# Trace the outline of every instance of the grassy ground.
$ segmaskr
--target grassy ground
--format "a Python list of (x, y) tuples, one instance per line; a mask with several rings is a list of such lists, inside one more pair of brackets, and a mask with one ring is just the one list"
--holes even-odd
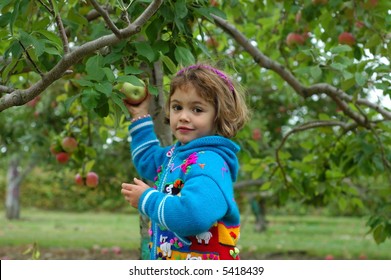
[[(4, 212), (0, 212), (0, 258), (21, 259), (28, 259), (32, 257), (32, 252), (22, 254), (35, 243), (38, 245), (39, 259), (138, 259), (139, 229), (138, 215), (121, 213), (78, 213), (50, 212), (31, 209), (23, 209), (20, 220), (12, 221), (5, 220)], [(366, 234), (365, 219), (332, 217), (308, 216), (268, 216), (268, 230), (263, 233), (254, 232), (251, 218), (243, 219), (240, 243), (242, 259), (323, 259), (327, 258), (342, 259), (391, 259), (391, 240), (379, 245), (375, 244), (371, 236)]]

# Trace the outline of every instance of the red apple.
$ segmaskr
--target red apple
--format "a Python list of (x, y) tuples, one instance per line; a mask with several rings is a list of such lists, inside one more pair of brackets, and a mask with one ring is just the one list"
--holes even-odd
[(365, 4), (364, 2), (364, 8), (367, 9), (371, 9), (375, 8), (378, 4), (378, 0), (367, 0)]
[(355, 26), (360, 29), (364, 27), (365, 27), (365, 26), (364, 22), (360, 21), (356, 21)]
[(360, 260), (366, 260), (369, 258), (364, 254), (360, 254), (359, 257)]
[(334, 260), (334, 256), (330, 254), (329, 254), (325, 256), (325, 260)]
[(78, 144), (75, 138), (71, 137), (67, 136), (69, 137), (66, 137), (62, 140), (61, 145), (64, 151), (70, 153), (74, 152), (77, 148)]
[(124, 82), (120, 90), (120, 91), (126, 95), (125, 102), (126, 102), (131, 105), (138, 105), (143, 102), (146, 98), (148, 94), (147, 88), (142, 86), (136, 86), (128, 82)]
[(61, 163), (62, 164), (66, 163), (67, 161), (68, 163), (69, 158), (69, 154), (65, 152), (61, 152), (57, 154), (56, 153), (56, 158), (57, 162)]
[(112, 252), (117, 255), (120, 255), (122, 251), (120, 247), (118, 246), (113, 246), (112, 248)]
[(296, 33), (292, 32), (288, 34), (286, 40), (287, 45), (290, 47), (298, 45), (303, 45), (305, 43), (305, 39), (303, 35)]
[(96, 187), (98, 185), (99, 181), (99, 176), (94, 172), (88, 172), (86, 178), (86, 185), (90, 187)]
[(262, 136), (261, 131), (259, 128), (254, 128), (252, 132), (252, 139), (258, 141), (256, 140), (260, 140)]
[(84, 185), (84, 181), (82, 177), (78, 172), (75, 177), (75, 183), (78, 185), (84, 186), (82, 185)]
[(219, 5), (219, 4), (217, 0), (210, 0), (210, 5), (214, 7), (220, 6)]
[(351, 33), (347, 32), (344, 32), (340, 34), (338, 38), (338, 42), (341, 44), (345, 44), (351, 46), (355, 44), (355, 38)]

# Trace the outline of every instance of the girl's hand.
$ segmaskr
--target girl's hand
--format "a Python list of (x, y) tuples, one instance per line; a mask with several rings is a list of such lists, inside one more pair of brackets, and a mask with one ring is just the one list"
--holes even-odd
[(147, 93), (147, 97), (139, 104), (137, 105), (133, 105), (126, 102), (126, 100), (124, 100), (124, 104), (128, 110), (132, 118), (136, 118), (141, 117), (147, 114), (148, 114), (150, 101), (151, 101), (151, 94)]
[(145, 191), (150, 188), (148, 185), (141, 180), (134, 178), (134, 184), (124, 183), (122, 184), (122, 188), (121, 192), (122, 194), (125, 198), (125, 200), (129, 202), (133, 207), (138, 208), (138, 203), (140, 198), (144, 191)]

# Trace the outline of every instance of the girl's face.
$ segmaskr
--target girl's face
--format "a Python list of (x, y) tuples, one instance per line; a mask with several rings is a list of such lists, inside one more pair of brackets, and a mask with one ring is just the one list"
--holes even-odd
[(170, 117), (170, 127), (177, 140), (183, 144), (185, 144), (197, 138), (205, 136), (214, 135), (215, 131), (214, 125), (215, 121), (216, 111), (213, 105), (201, 98), (193, 86), (190, 84), (184, 87), (177, 88), (171, 96), (169, 113)]

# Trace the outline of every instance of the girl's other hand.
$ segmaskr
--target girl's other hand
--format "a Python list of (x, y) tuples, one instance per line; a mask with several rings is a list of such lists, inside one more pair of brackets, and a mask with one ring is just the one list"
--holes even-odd
[(139, 199), (144, 192), (145, 191), (150, 188), (148, 185), (141, 180), (134, 178), (134, 184), (126, 183), (122, 183), (122, 188), (121, 192), (122, 194), (125, 198), (125, 200), (129, 202), (133, 207), (138, 208)]

